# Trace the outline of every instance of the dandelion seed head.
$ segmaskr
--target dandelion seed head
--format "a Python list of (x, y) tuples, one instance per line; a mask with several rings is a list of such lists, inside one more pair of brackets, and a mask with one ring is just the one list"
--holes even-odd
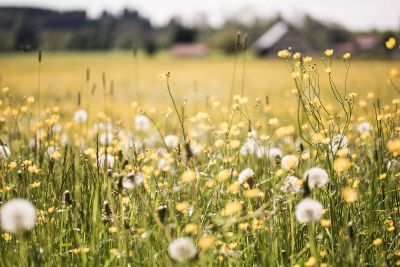
[(271, 161), (274, 161), (277, 157), (282, 158), (283, 154), (282, 150), (280, 148), (276, 147), (273, 147), (269, 148), (266, 152), (266, 154)]
[(164, 140), (167, 147), (173, 148), (178, 147), (179, 143), (179, 139), (178, 136), (174, 135), (169, 135), (165, 136)]
[(98, 159), (98, 163), (101, 168), (113, 168), (114, 164), (114, 156), (110, 154), (101, 154)]
[(143, 115), (137, 115), (135, 118), (135, 129), (138, 131), (146, 132), (147, 131), (150, 129), (150, 121), (147, 116)]
[(295, 176), (288, 176), (285, 180), (284, 184), (281, 188), (281, 189), (284, 193), (288, 193), (295, 194), (300, 192), (301, 190), (301, 180), (299, 179)]
[(178, 238), (171, 242), (168, 248), (169, 253), (172, 259), (178, 262), (185, 262), (195, 257), (197, 253), (197, 250), (191, 238), (185, 237), (180, 237), (182, 238)]
[(314, 200), (310, 198), (305, 198), (298, 203), (296, 207), (295, 216), (296, 214), (296, 219), (301, 223), (307, 223), (316, 221), (320, 220), (323, 214), (323, 208), (322, 204), (318, 201)]
[(254, 177), (255, 173), (254, 172), (251, 168), (245, 168), (245, 169), (241, 171), (238, 178), (238, 182), (241, 184), (242, 184), (248, 180), (249, 179), (253, 177)]
[(5, 145), (0, 145), (0, 160), (6, 160), (10, 157), (11, 153), (10, 149)]
[(316, 188), (320, 188), (326, 185), (329, 181), (329, 177), (327, 172), (323, 169), (319, 167), (313, 167), (305, 172), (304, 175), (304, 179), (307, 179), (309, 188), (312, 189), (316, 187)]
[(81, 109), (77, 110), (74, 114), (74, 118), (75, 122), (80, 123), (85, 123), (87, 121), (88, 117), (88, 113), (84, 109)]
[(24, 199), (20, 199), (16, 198), (18, 199), (13, 199), (7, 202), (1, 207), (0, 211), (1, 227), (5, 232), (12, 233), (18, 233), (24, 231), (30, 230), (35, 226), (36, 218), (36, 211), (33, 205), (28, 201)]
[(131, 190), (138, 186), (142, 184), (144, 180), (144, 176), (143, 173), (139, 172), (135, 172), (137, 173), (128, 173), (124, 178), (122, 181), (122, 185), (125, 189), (130, 190)]
[(99, 142), (103, 145), (107, 145), (112, 144), (113, 138), (113, 134), (110, 132), (106, 132), (108, 133), (104, 133), (100, 134), (99, 138)]
[(370, 123), (366, 122), (362, 122), (357, 125), (357, 130), (360, 134), (364, 134), (363, 133), (372, 131), (373, 129)]
[(240, 150), (240, 154), (243, 156), (252, 155), (257, 151), (258, 145), (256, 141), (252, 138), (248, 138), (243, 144)]

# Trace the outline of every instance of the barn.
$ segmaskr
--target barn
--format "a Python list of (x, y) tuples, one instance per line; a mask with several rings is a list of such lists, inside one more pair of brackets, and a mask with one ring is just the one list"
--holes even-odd
[(286, 21), (280, 20), (275, 23), (253, 43), (251, 47), (256, 55), (261, 56), (275, 55), (279, 50), (286, 49), (289, 47), (295, 47), (297, 52), (298, 51), (305, 53), (313, 51), (313, 46), (310, 40), (304, 35), (300, 29)]

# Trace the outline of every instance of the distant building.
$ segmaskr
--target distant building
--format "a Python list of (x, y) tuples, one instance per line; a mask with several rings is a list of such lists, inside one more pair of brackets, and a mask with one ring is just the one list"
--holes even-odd
[(312, 51), (313, 49), (312, 43), (307, 38), (301, 31), (301, 30), (287, 22), (282, 20), (279, 20), (269, 29), (263, 34), (252, 44), (251, 48), (257, 55), (261, 56), (268, 55), (272, 55), (276, 54), (279, 50), (286, 49), (289, 47), (294, 47), (298, 51), (305, 53)]
[(376, 49), (380, 44), (380, 37), (374, 34), (362, 34), (364, 35), (357, 36), (354, 41), (358, 49), (362, 51), (370, 51)]
[(174, 56), (176, 57), (187, 58), (197, 58), (206, 56), (208, 53), (208, 48), (205, 44), (199, 43), (176, 43), (178, 44), (174, 44), (170, 49), (170, 53)]
[(364, 34), (357, 36), (352, 40), (344, 42), (337, 43), (334, 47), (335, 51), (339, 54), (342, 54), (347, 52), (360, 54), (364, 54), (373, 53), (378, 51), (380, 47), (380, 39), (378, 35), (374, 34)]
[(348, 52), (351, 53), (355, 53), (357, 50), (357, 46), (355, 42), (353, 41), (344, 41), (346, 42), (342, 42), (338, 43), (335, 45), (333, 47), (336, 54), (343, 54)]

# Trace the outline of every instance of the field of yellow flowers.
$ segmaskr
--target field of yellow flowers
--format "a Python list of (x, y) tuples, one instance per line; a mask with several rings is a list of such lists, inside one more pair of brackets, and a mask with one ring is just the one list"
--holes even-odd
[(117, 53), (22, 54), (2, 55), (0, 74), (0, 219), (1, 233), (0, 266), (344, 266), (400, 266), (400, 87), (399, 60), (352, 60), (352, 54), (337, 54), (331, 49), (312, 57), (289, 49), (278, 52), (277, 59), (256, 59), (240, 53), (233, 58), (218, 56), (206, 59), (172, 59), (166, 56), (148, 58), (123, 52)]

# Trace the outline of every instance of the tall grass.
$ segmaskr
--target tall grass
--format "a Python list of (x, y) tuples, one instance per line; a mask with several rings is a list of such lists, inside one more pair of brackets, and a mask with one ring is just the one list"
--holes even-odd
[[(39, 96), (17, 99), (12, 95), (13, 88), (4, 87), (1, 99), (0, 197), (3, 204), (13, 198), (28, 199), (36, 208), (36, 224), (31, 230), (14, 233), (1, 232), (0, 266), (220, 266), (393, 266), (400, 263), (400, 212), (399, 179), (400, 175), (399, 100), (394, 92), (392, 102), (384, 102), (371, 93), (364, 97), (353, 92), (348, 80), (352, 74), (349, 55), (342, 58), (346, 77), (337, 77), (332, 52), (325, 52), (322, 71), (312, 58), (287, 50), (279, 52), (289, 71), (287, 79), (291, 79), (294, 87), (292, 94), (297, 112), (293, 117), (278, 118), (271, 112), (268, 98), (260, 94), (255, 101), (245, 96), (245, 45), (244, 45), (241, 95), (234, 95), (232, 81), (230, 105), (226, 106), (216, 99), (212, 99), (192, 112), (191, 102), (177, 97), (173, 81), (181, 78), (168, 73), (161, 82), (171, 104), (152, 109), (139, 102), (134, 112), (118, 106), (114, 98), (115, 89), (104, 72), (101, 77), (103, 96), (100, 102), (92, 96), (95, 92), (91, 72), (87, 68), (85, 89), (85, 105), (79, 105), (78, 109), (86, 108), (87, 120), (81, 110), (74, 114), (54, 106), (45, 107), (47, 101), (40, 95), (40, 112), (35, 115), (34, 102), (39, 106)], [(320, 187), (311, 184), (311, 175), (306, 174), (314, 166), (327, 171), (329, 182)], [(317, 200), (324, 207), (320, 215), (314, 208), (299, 217), (299, 203), (303, 199)], [(173, 255), (171, 244), (181, 237), (186, 237), (187, 246), (177, 252), (182, 258)], [(196, 255), (191, 255), (187, 250), (192, 244)], [(280, 109), (289, 109), (283, 100)], [(399, 76), (394, 75), (391, 80), (396, 84)], [(128, 114), (129, 120), (120, 119)]]

